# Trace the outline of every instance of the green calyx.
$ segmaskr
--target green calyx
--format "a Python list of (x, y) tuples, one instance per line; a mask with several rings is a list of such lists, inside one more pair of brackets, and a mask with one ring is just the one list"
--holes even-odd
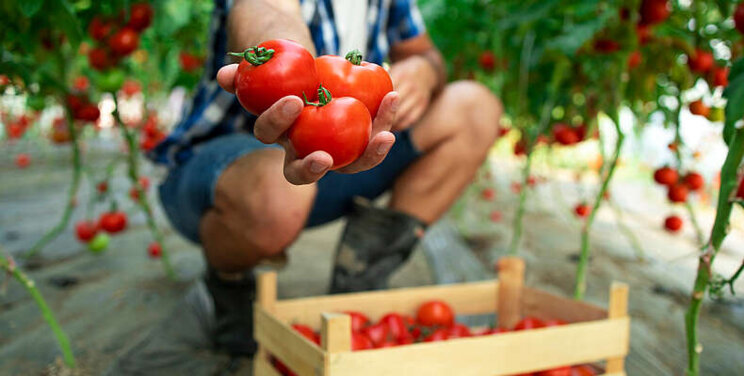
[(318, 99), (319, 97), (318, 103), (310, 102), (303, 91), (303, 96), (305, 104), (310, 106), (321, 107), (326, 105), (332, 101), (332, 96), (330, 92), (324, 87), (320, 84), (318, 91)]
[(228, 55), (235, 56), (243, 58), (251, 64), (255, 66), (258, 66), (270, 60), (275, 52), (273, 49), (266, 49), (265, 47), (261, 47), (255, 46), (247, 49), (241, 53), (229, 52)]
[(345, 59), (352, 63), (354, 65), (360, 65), (363, 59), (363, 56), (361, 52), (357, 49), (356, 49), (349, 52), (345, 55)]

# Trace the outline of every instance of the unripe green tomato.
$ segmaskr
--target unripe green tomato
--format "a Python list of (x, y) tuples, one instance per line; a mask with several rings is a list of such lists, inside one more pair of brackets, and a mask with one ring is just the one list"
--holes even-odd
[(109, 235), (102, 233), (98, 233), (88, 244), (89, 250), (94, 253), (100, 253), (104, 251), (108, 246), (110, 239)]
[(121, 88), (126, 77), (124, 73), (121, 69), (113, 68), (101, 73), (97, 74), (96, 78), (96, 82), (98, 89), (104, 92), (111, 92), (115, 93), (117, 91)]
[(725, 120), (725, 112), (724, 108), (720, 107), (712, 107), (710, 110), (710, 115), (709, 113), (708, 119), (712, 122), (721, 122)]
[(36, 111), (40, 111), (44, 109), (46, 104), (45, 102), (45, 98), (42, 96), (36, 95), (32, 95), (27, 98), (27, 100), (26, 104), (29, 109)]

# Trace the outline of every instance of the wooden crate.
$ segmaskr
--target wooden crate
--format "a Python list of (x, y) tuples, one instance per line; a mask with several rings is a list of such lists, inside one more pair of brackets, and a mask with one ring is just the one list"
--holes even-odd
[[(628, 285), (612, 283), (608, 310), (523, 286), (524, 262), (517, 258), (506, 258), (498, 261), (499, 280), (469, 283), (281, 300), (276, 299), (276, 274), (270, 271), (258, 276), (258, 295), (254, 315), (254, 335), (260, 347), (254, 362), (254, 375), (280, 375), (269, 362), (270, 353), (302, 376), (458, 375), (510, 375), (570, 365), (606, 360), (606, 376), (624, 376), (624, 359), (629, 350), (630, 320), (627, 314)], [(351, 352), (351, 325), (349, 316), (337, 312), (352, 310), (363, 312), (375, 321), (388, 311), (413, 315), (420, 304), (429, 299), (440, 299), (450, 304), (458, 315), (498, 313), (500, 326), (510, 328), (524, 315), (568, 321), (568, 325), (485, 336), (455, 339), (442, 342), (420, 343), (397, 347)], [(320, 347), (307, 340), (291, 328), (292, 323), (304, 324), (320, 330), (322, 341)]]

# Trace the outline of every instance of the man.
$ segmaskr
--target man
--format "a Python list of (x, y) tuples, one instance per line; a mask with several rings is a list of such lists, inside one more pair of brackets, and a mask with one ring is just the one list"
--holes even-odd
[[(216, 319), (215, 346), (234, 355), (250, 355), (256, 350), (252, 338), (252, 306), (255, 292), (252, 268), (264, 260), (282, 256), (303, 229), (350, 215), (338, 247), (330, 289), (332, 293), (385, 288), (388, 276), (407, 259), (426, 226), (438, 219), (452, 204), (480, 166), (495, 139), (501, 110), (499, 101), (485, 87), (473, 82), (446, 83), (443, 59), (428, 37), (414, 0), (217, 0), (212, 25), (211, 50), (203, 79), (187, 115), (168, 138), (150, 156), (171, 169), (160, 190), (163, 206), (174, 227), (188, 238), (202, 245), (209, 268), (205, 284), (214, 304)], [(297, 160), (285, 140), (285, 133), (303, 108), (303, 101), (295, 96), (284, 97), (257, 118), (243, 110), (234, 95), (233, 81), (237, 65), (225, 55), (229, 51), (241, 51), (260, 42), (280, 38), (296, 40), (314, 55), (330, 54), (341, 55), (354, 48), (364, 51), (365, 60), (380, 64), (388, 57), (395, 90), (386, 96), (373, 123), (373, 132), (367, 149), (360, 159), (340, 171), (328, 171), (333, 162), (329, 154), (319, 151)], [(392, 191), (388, 208), (376, 208), (353, 197), (373, 199), (388, 190)]]

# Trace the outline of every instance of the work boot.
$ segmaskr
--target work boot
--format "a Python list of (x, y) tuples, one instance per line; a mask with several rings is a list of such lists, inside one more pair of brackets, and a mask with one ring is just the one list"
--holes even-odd
[(206, 287), (214, 302), (215, 324), (213, 339), (216, 349), (224, 351), (233, 356), (253, 356), (257, 349), (257, 345), (253, 337), (253, 306), (256, 294), (256, 282), (252, 270), (243, 273), (238, 279), (228, 280), (218, 275), (217, 271), (209, 266), (206, 281)]
[(332, 272), (330, 294), (387, 289), (389, 276), (408, 259), (419, 239), (423, 236), (426, 226), (423, 222), (404, 213), (389, 209), (373, 207), (367, 199), (355, 198), (354, 205), (336, 251), (335, 262)]

